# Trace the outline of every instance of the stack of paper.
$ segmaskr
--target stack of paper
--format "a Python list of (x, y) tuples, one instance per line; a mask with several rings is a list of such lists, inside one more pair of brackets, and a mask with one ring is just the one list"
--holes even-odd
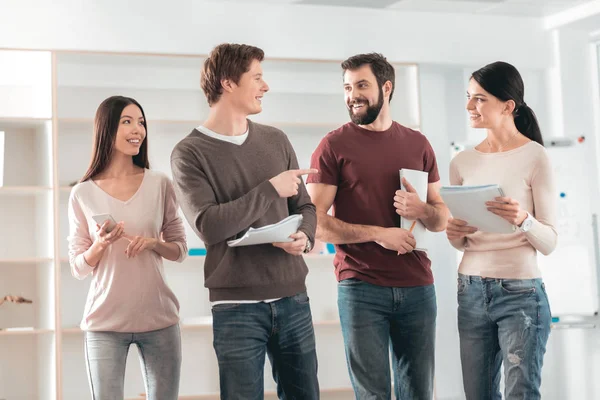
[(235, 240), (231, 240), (227, 242), (230, 247), (235, 247), (270, 243), (281, 242), (289, 242), (294, 240), (288, 237), (294, 233), (296, 233), (302, 222), (303, 218), (301, 214), (294, 214), (286, 218), (275, 224), (268, 225), (258, 228), (250, 228), (245, 235), (240, 238)]
[(490, 185), (468, 186), (445, 186), (441, 188), (440, 194), (451, 213), (453, 218), (463, 220), (467, 222), (469, 226), (476, 227), (479, 231), (491, 233), (500, 233), (507, 234), (515, 232), (515, 227), (504, 219), (488, 210), (485, 203), (488, 201), (495, 201), (495, 198), (504, 196), (502, 189), (496, 184), (488, 184)]
[[(408, 182), (416, 191), (419, 198), (422, 202), (427, 202), (428, 184), (428, 172), (409, 169), (401, 169), (399, 172), (400, 175), (401, 189), (406, 191), (405, 187), (402, 183), (402, 178), (405, 178)], [(421, 221), (417, 220), (412, 232), (416, 242), (415, 250), (423, 251), (427, 251), (426, 244), (426, 228)], [(413, 224), (414, 220), (410, 220), (401, 216), (401, 228), (408, 230), (410, 230)]]

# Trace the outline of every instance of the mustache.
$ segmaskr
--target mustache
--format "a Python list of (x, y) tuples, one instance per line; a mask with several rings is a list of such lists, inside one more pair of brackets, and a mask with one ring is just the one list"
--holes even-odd
[(348, 103), (349, 107), (350, 106), (362, 104), (368, 104), (368, 100), (366, 99), (354, 99), (349, 102)]

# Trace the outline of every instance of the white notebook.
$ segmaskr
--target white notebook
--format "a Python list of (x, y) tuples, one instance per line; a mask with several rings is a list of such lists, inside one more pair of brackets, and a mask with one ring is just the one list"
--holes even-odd
[[(410, 185), (414, 187), (421, 201), (427, 202), (428, 184), (428, 172), (409, 169), (401, 169), (399, 172), (401, 187), (402, 190), (406, 190), (402, 182), (402, 178), (406, 179)], [(416, 250), (427, 251), (426, 235), (427, 229), (421, 221), (417, 220), (412, 233), (416, 241)], [(403, 217), (401, 217), (401, 228), (408, 230), (410, 229), (414, 221)]]
[(454, 218), (466, 221), (469, 225), (478, 228), (479, 231), (491, 233), (500, 233), (507, 234), (515, 232), (514, 226), (504, 219), (488, 210), (485, 202), (492, 201), (497, 197), (505, 196), (502, 190), (497, 184), (488, 184), (490, 185), (468, 186), (443, 186), (439, 192)]
[(301, 214), (294, 214), (286, 218), (275, 224), (268, 225), (258, 228), (251, 228), (239, 239), (227, 241), (229, 247), (235, 247), (280, 242), (290, 242), (294, 240), (288, 237), (294, 233), (296, 233), (302, 222), (303, 218)]

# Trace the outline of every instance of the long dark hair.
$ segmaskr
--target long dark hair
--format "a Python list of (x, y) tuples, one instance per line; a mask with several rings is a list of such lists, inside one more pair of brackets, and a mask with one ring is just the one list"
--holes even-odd
[(144, 119), (143, 124), (146, 131), (146, 135), (140, 147), (139, 153), (133, 156), (133, 163), (141, 168), (150, 169), (148, 158), (147, 143), (148, 140), (146, 120), (144, 110), (136, 100), (132, 98), (121, 96), (112, 96), (103, 101), (97, 109), (94, 121), (94, 140), (91, 160), (87, 170), (80, 182), (83, 182), (93, 178), (105, 170), (112, 158), (116, 136), (118, 129), (122, 112), (127, 106), (132, 104), (137, 106), (140, 110)]
[(512, 65), (508, 63), (499, 61), (487, 65), (472, 73), (471, 78), (475, 80), (483, 89), (495, 97), (503, 101), (513, 100), (515, 103), (515, 108), (513, 114), (515, 125), (518, 131), (533, 141), (543, 145), (543, 141), (541, 131), (536, 117), (534, 111), (524, 102), (524, 84), (521, 76), (516, 68)]

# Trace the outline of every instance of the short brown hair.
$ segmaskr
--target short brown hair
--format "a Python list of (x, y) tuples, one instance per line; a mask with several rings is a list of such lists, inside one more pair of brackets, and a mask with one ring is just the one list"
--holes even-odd
[(255, 60), (262, 62), (264, 58), (264, 51), (258, 47), (242, 44), (223, 43), (217, 46), (213, 49), (204, 63), (201, 73), (201, 87), (206, 96), (209, 106), (211, 106), (218, 102), (223, 92), (221, 81), (228, 78), (238, 84), (242, 74), (249, 71), (252, 61)]
[(366, 54), (359, 54), (351, 57), (342, 62), (341, 66), (344, 73), (348, 70), (356, 70), (365, 65), (369, 65), (375, 77), (380, 88), (388, 81), (392, 82), (392, 87), (389, 100), (391, 101), (395, 87), (395, 71), (393, 67), (381, 53), (368, 53)]

